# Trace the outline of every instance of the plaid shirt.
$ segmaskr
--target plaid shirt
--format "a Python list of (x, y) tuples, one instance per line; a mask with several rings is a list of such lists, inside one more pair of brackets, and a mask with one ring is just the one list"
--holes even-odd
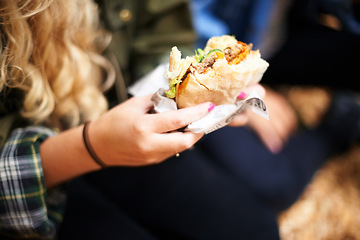
[(59, 187), (48, 191), (45, 186), (39, 151), (40, 144), (47, 138), (54, 135), (56, 132), (44, 127), (36, 126), (16, 129), (11, 132), (1, 152), (0, 159), (0, 239), (12, 238), (55, 239), (56, 225), (62, 221), (62, 212), (65, 202), (65, 191)]

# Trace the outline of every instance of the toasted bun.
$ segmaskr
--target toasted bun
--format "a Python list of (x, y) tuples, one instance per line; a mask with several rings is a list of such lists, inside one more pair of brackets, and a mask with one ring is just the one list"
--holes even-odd
[[(177, 48), (173, 48), (170, 58), (170, 65), (167, 74), (169, 81), (175, 77), (183, 81), (176, 86), (176, 94), (175, 99), (179, 108), (183, 108), (192, 106), (209, 101), (217, 105), (228, 104), (234, 104), (238, 95), (246, 86), (258, 83), (269, 65), (265, 60), (261, 59), (259, 51), (251, 51), (251, 45), (241, 44), (233, 37), (225, 35), (225, 36), (210, 38), (204, 50), (205, 53), (209, 52), (214, 49), (221, 49), (212, 59), (208, 59), (201, 63), (195, 60), (195, 57), (188, 57), (185, 59), (181, 59), (181, 54)], [(241, 56), (234, 57), (231, 61), (223, 54), (230, 48), (240, 51)]]

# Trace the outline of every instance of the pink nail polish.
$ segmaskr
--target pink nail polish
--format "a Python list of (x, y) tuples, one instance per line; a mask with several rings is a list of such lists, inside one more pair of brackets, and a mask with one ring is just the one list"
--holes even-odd
[(246, 95), (246, 93), (245, 92), (241, 92), (238, 96), (237, 98), (241, 100), (245, 99)]
[(216, 105), (213, 103), (211, 103), (208, 109), (208, 112), (212, 111), (215, 107)]

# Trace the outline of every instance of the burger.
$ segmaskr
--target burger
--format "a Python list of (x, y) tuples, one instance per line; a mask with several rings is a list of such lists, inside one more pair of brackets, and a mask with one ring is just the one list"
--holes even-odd
[(165, 75), (169, 82), (169, 90), (166, 91), (166, 96), (175, 100), (178, 108), (183, 108), (193, 106), (205, 102), (211, 102), (217, 105), (230, 104), (235, 104), (237, 97), (245, 87), (259, 82), (269, 65), (266, 61), (262, 59), (259, 50), (252, 50), (252, 44), (247, 44), (239, 41), (233, 36), (225, 35), (223, 36), (213, 37), (209, 39), (204, 49), (197, 49), (194, 56), (189, 56), (185, 58), (181, 58), (181, 53), (176, 46), (171, 49), (170, 56), (169, 67)]

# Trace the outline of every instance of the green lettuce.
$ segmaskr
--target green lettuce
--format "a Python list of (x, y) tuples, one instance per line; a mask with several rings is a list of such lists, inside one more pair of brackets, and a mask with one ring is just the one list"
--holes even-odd
[(195, 50), (195, 58), (198, 63), (201, 63), (205, 58), (210, 56), (215, 52), (220, 51), (218, 52), (223, 52), (219, 49), (213, 49), (209, 51), (209, 52), (205, 54), (205, 53), (202, 49), (198, 48), (199, 49)]
[(165, 92), (167, 97), (170, 98), (175, 98), (176, 94), (176, 85), (182, 82), (180, 81), (182, 80), (178, 80), (177, 78), (173, 79), (169, 82), (169, 90), (168, 90)]

